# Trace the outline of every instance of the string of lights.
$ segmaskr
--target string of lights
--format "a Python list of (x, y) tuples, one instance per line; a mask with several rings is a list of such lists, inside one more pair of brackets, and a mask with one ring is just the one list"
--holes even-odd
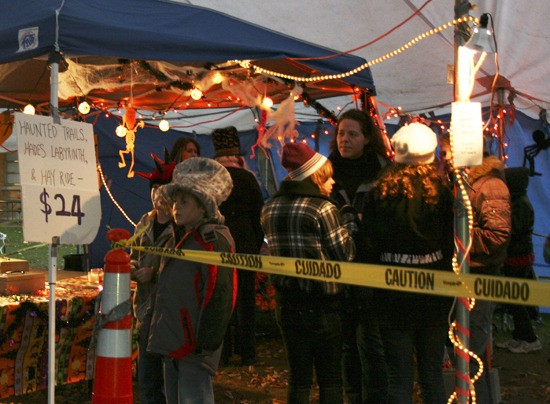
[(104, 187), (111, 200), (113, 203), (132, 226), (136, 227), (136, 223), (132, 221), (128, 215), (116, 200), (112, 194), (106, 182), (101, 166), (98, 162), (97, 166), (97, 170), (100, 175), (101, 180)]
[[(461, 375), (458, 377), (468, 378), (469, 391), (460, 391), (457, 386), (448, 399), (448, 404), (453, 403), (459, 394), (471, 397), (471, 402), (476, 404), (476, 394), (474, 384), (481, 376), (484, 371), (484, 364), (480, 357), (466, 347), (460, 338), (458, 334), (469, 335), (469, 330), (466, 329), (455, 320), (451, 324), (448, 331), (448, 335), (450, 340), (453, 345), (458, 356), (469, 363), (469, 358), (476, 360), (478, 364), (478, 370), (474, 376), (469, 379), (469, 375)], [(466, 188), (465, 182), (460, 169), (453, 168), (453, 172), (459, 195), (466, 210), (468, 231), (471, 235), (474, 223), (473, 210)], [(452, 261), (452, 267), (454, 272), (459, 276), (465, 260), (469, 258), (469, 252), (471, 248), (471, 237), (468, 238), (468, 245), (464, 245), (455, 232), (455, 252)], [(464, 306), (466, 310), (471, 311), (475, 305), (475, 299), (457, 298), (458, 303)], [(454, 138), (450, 130), (450, 142), (451, 150), (454, 150)], [(451, 153), (450, 162), (450, 166), (454, 167), (454, 163), (453, 157), (454, 153)], [(461, 251), (462, 261), (458, 261), (458, 252)]]
[(255, 73), (263, 74), (280, 78), (297, 82), (303, 82), (308, 83), (328, 80), (341, 79), (349, 77), (358, 73), (370, 67), (385, 61), (407, 50), (422, 40), (427, 38), (444, 30), (459, 24), (470, 22), (479, 23), (479, 19), (471, 16), (464, 16), (425, 32), (417, 36), (401, 47), (371, 61), (365, 63), (349, 71), (337, 74), (306, 77), (301, 76), (289, 75), (262, 68), (254, 64), (249, 60), (232, 60), (237, 63), (242, 67), (248, 69), (254, 69)]

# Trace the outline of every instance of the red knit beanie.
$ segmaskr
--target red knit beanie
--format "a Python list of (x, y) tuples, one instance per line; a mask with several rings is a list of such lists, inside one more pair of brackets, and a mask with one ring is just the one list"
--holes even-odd
[(303, 180), (311, 175), (323, 166), (327, 160), (325, 156), (312, 150), (306, 143), (300, 142), (296, 143), (290, 142), (283, 147), (282, 158), (281, 163), (288, 173), (291, 180), (298, 181)]

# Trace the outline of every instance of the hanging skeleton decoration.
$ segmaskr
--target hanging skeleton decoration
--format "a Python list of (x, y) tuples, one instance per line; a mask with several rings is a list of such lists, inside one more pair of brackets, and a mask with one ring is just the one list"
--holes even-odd
[(128, 173), (127, 177), (130, 178), (134, 177), (134, 159), (135, 137), (135, 133), (138, 128), (144, 128), (144, 122), (140, 121), (136, 123), (136, 110), (130, 105), (126, 110), (125, 114), (122, 120), (122, 124), (125, 129), (123, 137), (125, 137), (126, 143), (126, 150), (120, 150), (119, 153), (121, 160), (118, 165), (120, 169), (121, 168), (126, 167), (126, 162), (124, 156), (126, 154), (130, 154), (131, 158), (131, 162)]

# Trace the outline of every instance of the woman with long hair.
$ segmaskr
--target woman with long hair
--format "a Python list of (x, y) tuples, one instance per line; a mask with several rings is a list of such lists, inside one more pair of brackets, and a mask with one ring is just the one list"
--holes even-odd
[[(420, 123), (413, 123), (400, 129), (392, 138), (392, 144), (395, 150), (395, 164), (384, 170), (375, 186), (367, 196), (367, 208), (363, 213), (363, 231), (370, 262), (390, 266), (425, 268), (435, 270), (452, 271), (453, 239), (453, 195), (446, 182), (440, 177), (434, 153), (437, 146), (437, 137), (431, 129)], [(388, 403), (413, 403), (414, 365), (416, 359), (423, 401), (427, 403), (443, 403), (447, 401), (443, 380), (443, 367), (444, 349), (447, 336), (447, 320), (452, 303), (452, 298), (376, 288), (374, 295), (388, 373)]]

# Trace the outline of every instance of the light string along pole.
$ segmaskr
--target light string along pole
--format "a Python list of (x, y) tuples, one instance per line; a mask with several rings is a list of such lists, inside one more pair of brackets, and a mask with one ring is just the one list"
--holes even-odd
[[(448, 332), (455, 348), (456, 359), (455, 364), (455, 390), (449, 398), (449, 404), (455, 400), (461, 404), (468, 404), (471, 388), (473, 401), (475, 402), (475, 390), (470, 387), (469, 362), (470, 356), (466, 353), (469, 346), (470, 307), (468, 298), (457, 298), (456, 313), (456, 318)], [(462, 181), (464, 169), (454, 169), (454, 162), (452, 163), (454, 174), (453, 176), (455, 198), (454, 207), (455, 256), (453, 264), (455, 271), (464, 274), (469, 273), (468, 251), (470, 244), (470, 232), (468, 220), (468, 205), (469, 201)], [(464, 45), (468, 39), (469, 27), (467, 23), (455, 24), (454, 47), (454, 101), (459, 101), (459, 84), (458, 68), (459, 46)], [(455, 0), (455, 18), (458, 19), (468, 14), (470, 7), (469, 0)], [(456, 329), (456, 339), (453, 329)], [(451, 133), (451, 143), (453, 138)]]

